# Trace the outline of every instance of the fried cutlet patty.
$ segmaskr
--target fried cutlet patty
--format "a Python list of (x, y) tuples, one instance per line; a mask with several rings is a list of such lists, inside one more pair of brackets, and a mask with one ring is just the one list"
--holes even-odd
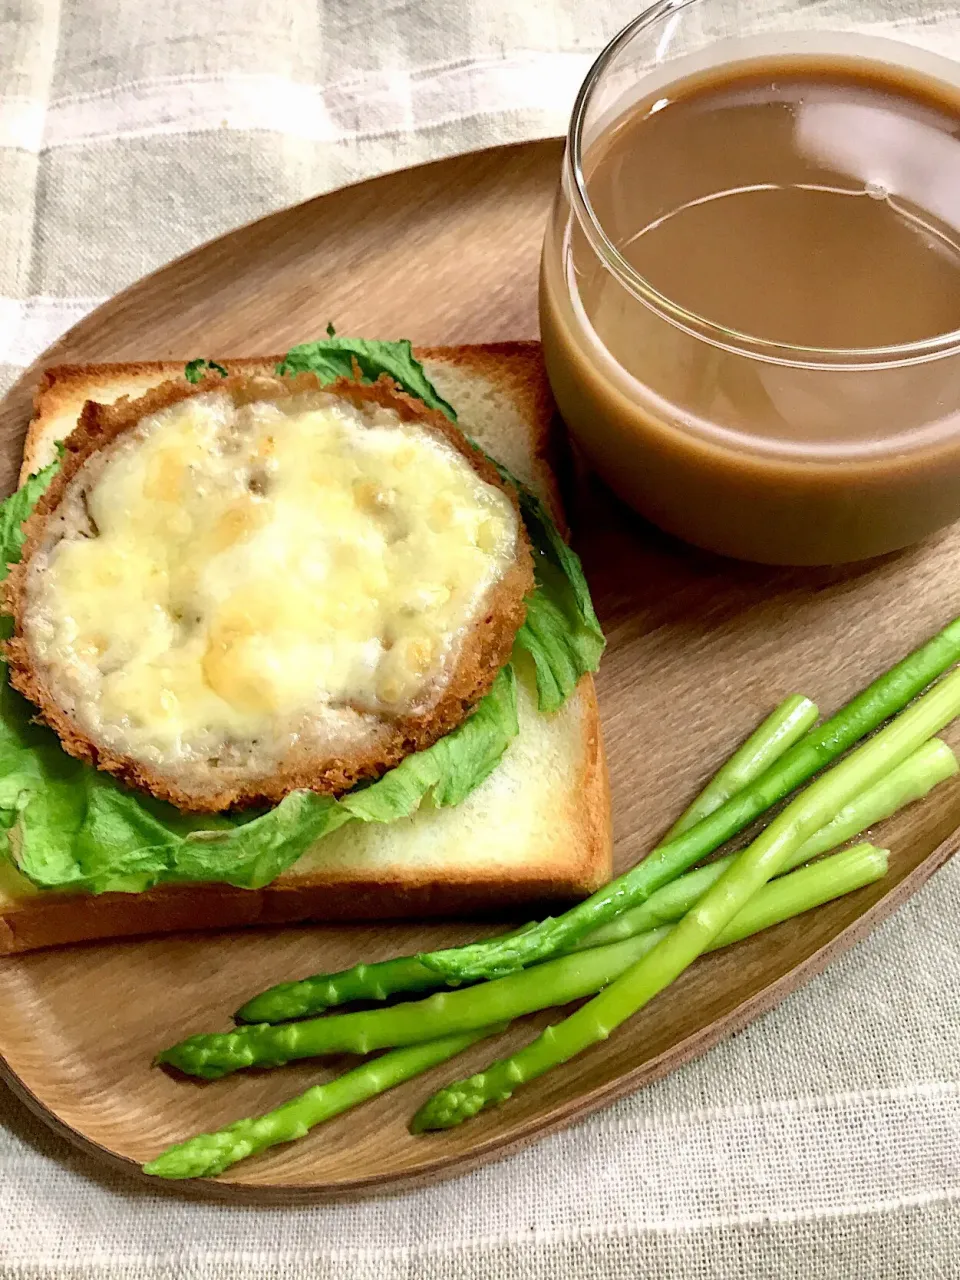
[(404, 394), (385, 378), (371, 387), (344, 380), (324, 388), (311, 373), (291, 378), (209, 376), (193, 388), (172, 382), (110, 407), (87, 402), (56, 477), (26, 524), (22, 562), (8, 578), (7, 599), (16, 625), (7, 649), (12, 684), (35, 703), (68, 752), (183, 809), (208, 812), (278, 801), (294, 788), (338, 794), (387, 770), (454, 729), (490, 687), (509, 655), (533, 583), (531, 551), (515, 495), (487, 458), (441, 415)]

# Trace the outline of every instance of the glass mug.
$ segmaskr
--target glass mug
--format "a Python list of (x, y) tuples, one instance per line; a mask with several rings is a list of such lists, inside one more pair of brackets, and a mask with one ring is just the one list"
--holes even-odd
[[(661, 0), (627, 26), (598, 58), (579, 93), (570, 125), (560, 184), (547, 227), (541, 264), (540, 323), (547, 371), (559, 409), (587, 461), (622, 499), (661, 528), (709, 551), (766, 563), (808, 565), (862, 560), (909, 545), (960, 517), (960, 331), (933, 335), (899, 345), (856, 349), (789, 345), (730, 329), (665, 297), (621, 254), (615, 227), (605, 225), (591, 201), (591, 161), (632, 103), (654, 99), (660, 87), (724, 64), (793, 54), (884, 63), (942, 86), (944, 97), (955, 94), (960, 128), (960, 64), (921, 47), (855, 31), (859, 4), (832, 5), (831, 30), (822, 30), (817, 13), (775, 14), (718, 0)], [(699, 173), (672, 165), (670, 200), (696, 200), (702, 192)], [(897, 36), (936, 39), (936, 28), (918, 26)], [(960, 170), (951, 175), (960, 208)], [(656, 193), (658, 172), (643, 178)]]

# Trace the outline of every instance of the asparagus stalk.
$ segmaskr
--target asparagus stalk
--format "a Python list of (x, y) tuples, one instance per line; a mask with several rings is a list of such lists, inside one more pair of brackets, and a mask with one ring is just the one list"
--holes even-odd
[[(318, 1013), (325, 1008), (361, 1000), (383, 1000), (394, 993), (434, 991), (446, 985), (441, 975), (410, 956), (369, 964), (360, 964), (336, 974), (323, 974), (276, 986), (251, 999), (235, 1016), (238, 1023), (281, 1022)], [(799, 848), (784, 870), (797, 866), (833, 849), (926, 794), (941, 781), (959, 771), (955, 753), (939, 739), (932, 739), (873, 787), (866, 790)], [(663, 924), (677, 921), (720, 877), (734, 861), (731, 855), (687, 873), (653, 893), (647, 901), (588, 934), (570, 950), (582, 950), (625, 939)]]
[(326, 1009), (357, 1001), (381, 1001), (396, 993), (421, 993), (437, 990), (446, 985), (438, 973), (424, 965), (414, 956), (404, 956), (368, 964), (363, 962), (339, 972), (317, 974), (298, 980), (278, 984), (254, 996), (234, 1014), (234, 1020), (239, 1024), (277, 1023), (302, 1018)]
[(448, 980), (463, 981), (509, 973), (569, 949), (587, 933), (646, 900), (653, 892), (702, 859), (904, 707), (960, 657), (960, 623), (960, 618), (875, 681), (821, 726), (810, 731), (760, 777), (681, 836), (657, 848), (639, 864), (558, 918), (547, 918), (535, 928), (511, 939), (497, 938), (463, 947), (422, 954), (418, 958)]
[[(761, 888), (711, 942), (706, 951), (718, 950), (880, 879), (886, 874), (889, 862), (889, 851), (864, 842), (770, 882)], [(644, 938), (644, 955), (653, 949), (672, 929), (669, 921), (635, 936)]]
[(474, 1115), (487, 1104), (508, 1098), (517, 1085), (527, 1083), (607, 1037), (619, 1025), (671, 984), (709, 945), (768, 880), (779, 872), (805, 840), (833, 817), (861, 791), (873, 785), (960, 713), (960, 673), (959, 669), (946, 677), (898, 718), (815, 782), (785, 808), (752, 844), (739, 853), (720, 879), (674, 927), (647, 953), (602, 992), (560, 1023), (553, 1025), (527, 1047), (445, 1094), (437, 1112), (449, 1126)]
[[(877, 783), (856, 797), (789, 857), (782, 870), (788, 871), (834, 849), (927, 794), (937, 785), (960, 770), (956, 755), (946, 743), (934, 737)], [(730, 867), (736, 855), (729, 855), (687, 873), (658, 890), (643, 904), (625, 912), (576, 943), (570, 950), (578, 950), (614, 942), (663, 924), (678, 921)]]
[(837, 816), (806, 841), (799, 851), (795, 865), (799, 865), (833, 849), (865, 831), (871, 826), (892, 816), (906, 806), (924, 797), (938, 784), (960, 771), (960, 765), (952, 749), (940, 739), (932, 738), (877, 783), (841, 809)]
[(835, 854), (819, 862), (798, 869), (763, 886), (711, 941), (706, 950), (711, 951), (720, 949), (878, 880), (887, 873), (890, 852), (865, 842)]
[(815, 724), (819, 714), (818, 709), (811, 700), (801, 695), (791, 695), (766, 719), (720, 769), (664, 836), (661, 844), (667, 843), (691, 828), (759, 777)]
[[(552, 960), (535, 968), (455, 992), (443, 992), (418, 1002), (369, 1011), (330, 1016), (293, 1024), (248, 1026), (226, 1034), (194, 1036), (160, 1054), (159, 1061), (211, 1080), (245, 1067), (279, 1066), (290, 1060), (337, 1052), (365, 1053), (393, 1045), (409, 1044), (470, 1031), (593, 994), (614, 980), (670, 933), (666, 927), (621, 942)], [(884, 874), (886, 854), (868, 845), (843, 852), (765, 887), (750, 905), (750, 914), (732, 923), (728, 942), (764, 927), (838, 895)]]
[[(329, 1083), (315, 1087), (266, 1114), (233, 1123), (214, 1133), (202, 1134), (171, 1146), (143, 1168), (148, 1174), (171, 1179), (215, 1176), (239, 1161), (278, 1144), (305, 1136), (313, 1127), (445, 1061), (485, 1036), (498, 1034), (507, 1024), (396, 1049), (360, 1066)], [(887, 853), (866, 844), (844, 852), (765, 887), (711, 944), (711, 950), (726, 945), (883, 877), (887, 868)], [(650, 950), (669, 930), (662, 928), (645, 935), (644, 945)]]
[[(360, 1001), (382, 1001), (397, 993), (420, 993), (438, 990), (448, 985), (435, 971), (426, 967), (414, 956), (403, 956), (369, 964), (362, 962), (342, 971), (318, 974), (276, 985), (254, 996), (234, 1014), (234, 1021), (243, 1024), (267, 1022), (277, 1023), (305, 1017), (329, 1008)], [(512, 936), (535, 927), (536, 922), (531, 922), (502, 936)]]
[[(864, 843), (785, 876), (764, 886), (712, 941), (707, 950), (717, 950), (875, 882), (884, 876), (888, 868), (888, 851)], [(484, 1108), (509, 1098), (509, 1086), (519, 1082), (510, 1075), (511, 1059), (500, 1060), (478, 1076), (446, 1086), (428, 1099), (412, 1119), (410, 1128), (413, 1133), (455, 1126)], [(647, 954), (672, 932), (670, 925), (663, 925), (640, 936)]]
[(213, 1133), (201, 1134), (169, 1147), (143, 1168), (146, 1173), (168, 1179), (179, 1179), (215, 1176), (239, 1161), (279, 1144), (303, 1137), (315, 1126), (448, 1060), (482, 1038), (499, 1033), (506, 1028), (504, 1024), (394, 1050), (363, 1064), (328, 1083), (315, 1086), (266, 1114), (237, 1121)]
[(610, 946), (561, 957), (535, 969), (459, 990), (441, 991), (425, 999), (372, 1010), (338, 1014), (296, 1022), (250, 1025), (223, 1034), (195, 1035), (160, 1053), (157, 1061), (204, 1079), (216, 1079), (242, 1068), (280, 1066), (292, 1060), (338, 1053), (366, 1054), (384, 1048), (423, 1042), (451, 1034), (464, 1033), (597, 992), (625, 970), (646, 948), (635, 938)]

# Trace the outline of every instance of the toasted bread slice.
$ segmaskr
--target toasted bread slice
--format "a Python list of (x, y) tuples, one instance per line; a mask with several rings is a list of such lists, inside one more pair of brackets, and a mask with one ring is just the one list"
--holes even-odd
[[(383, 380), (369, 387), (345, 379), (325, 389), (313, 373), (290, 378), (242, 375), (208, 377), (195, 387), (173, 379), (137, 398), (106, 406), (87, 401), (56, 476), (26, 523), (22, 560), (6, 581), (16, 631), (6, 650), (12, 684), (35, 703), (68, 752), (181, 809), (203, 812), (277, 803), (293, 789), (339, 794), (382, 773), (454, 730), (490, 688), (511, 652), (533, 582), (532, 558), (516, 495), (487, 457), (443, 416)], [(337, 618), (338, 649), (329, 644), (331, 618)]]
[[(439, 810), (425, 807), (412, 817), (386, 825), (352, 823), (324, 839), (273, 884), (252, 892), (218, 884), (165, 886), (141, 894), (59, 895), (36, 891), (8, 864), (0, 867), (0, 953), (86, 940), (188, 929), (216, 929), (311, 920), (351, 920), (460, 914), (566, 902), (591, 892), (611, 876), (611, 829), (608, 785), (593, 680), (586, 676), (560, 713), (548, 717), (537, 710), (531, 670), (521, 665), (519, 684), (520, 732), (491, 776), (458, 807)], [(462, 430), (537, 491), (564, 527), (554, 469), (553, 408), (536, 343), (510, 343), (487, 346), (422, 349), (416, 353), (442, 396), (456, 407)], [(183, 375), (181, 363), (65, 367), (50, 370), (40, 384), (25, 447), (22, 479), (55, 458), (55, 443), (71, 432), (88, 398), (107, 404)], [(275, 359), (225, 360), (231, 373), (271, 373)]]

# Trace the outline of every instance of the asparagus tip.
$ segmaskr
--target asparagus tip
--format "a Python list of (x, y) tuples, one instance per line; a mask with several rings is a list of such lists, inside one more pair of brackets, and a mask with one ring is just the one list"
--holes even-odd
[(244, 1026), (269, 1021), (269, 1007), (267, 1011), (267, 1017), (263, 1017), (263, 1010), (264, 1002), (261, 997), (255, 997), (232, 1014), (232, 1019), (236, 1025)]
[(483, 1091), (465, 1092), (465, 1088), (470, 1082), (463, 1082), (458, 1085), (451, 1085), (437, 1092), (418, 1110), (412, 1119), (409, 1127), (412, 1134), (420, 1134), (425, 1132), (451, 1128), (474, 1116), (483, 1108)]
[(481, 1074), (476, 1076), (450, 1084), (431, 1096), (417, 1111), (410, 1122), (409, 1129), (412, 1134), (455, 1127), (478, 1114), (484, 1108), (507, 1100), (512, 1093), (499, 1091), (495, 1096), (488, 1096), (485, 1090), (486, 1077)]
[(205, 1061), (206, 1055), (202, 1046), (195, 1046), (188, 1040), (164, 1050), (157, 1054), (154, 1060), (154, 1066), (171, 1067), (185, 1075), (208, 1080), (216, 1080), (227, 1074), (231, 1068)]
[(301, 1008), (302, 1000), (293, 998), (301, 995), (304, 983), (293, 981), (277, 985), (252, 997), (233, 1014), (234, 1022), (241, 1025), (249, 1025), (293, 1020), (307, 1013), (320, 1011), (321, 1007), (316, 1002), (305, 1008)]
[(223, 1171), (233, 1160), (225, 1159), (222, 1145), (216, 1141), (217, 1135), (202, 1135), (168, 1147), (151, 1161), (142, 1165), (143, 1173), (168, 1180), (179, 1180), (215, 1176)]

